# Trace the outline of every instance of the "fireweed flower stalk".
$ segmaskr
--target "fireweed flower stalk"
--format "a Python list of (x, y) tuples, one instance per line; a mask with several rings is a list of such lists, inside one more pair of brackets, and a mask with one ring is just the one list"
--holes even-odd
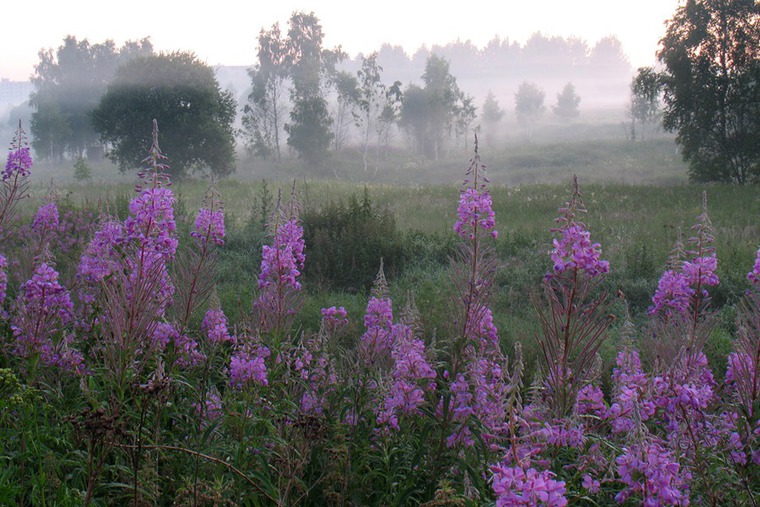
[[(153, 142), (145, 162), (149, 166), (140, 176), (140, 182), (135, 189), (140, 194), (129, 203), (130, 215), (123, 224), (113, 221), (106, 221), (93, 240), (79, 267), (79, 276), (96, 282), (96, 291), (101, 310), (95, 319), (100, 325), (102, 339), (98, 349), (104, 358), (105, 364), (120, 386), (124, 387), (128, 370), (139, 371), (157, 351), (156, 346), (162, 342), (154, 338), (158, 325), (164, 317), (175, 290), (167, 266), (174, 260), (177, 247), (176, 230), (173, 210), (174, 198), (168, 176), (164, 171), (167, 167), (158, 143), (158, 126), (153, 121)], [(184, 333), (178, 333), (182, 343), (177, 343), (178, 349), (192, 356), (193, 341), (182, 340)]]
[(443, 373), (444, 385), (448, 384), (437, 409), (449, 431), (444, 443), (449, 447), (470, 446), (475, 443), (471, 423), (478, 424), (485, 443), (495, 449), (499, 438), (504, 435), (509, 386), (506, 359), (500, 349), (498, 334), (490, 308), (491, 289), (496, 271), (497, 263), (493, 243), (496, 238), (495, 217), (485, 175), (485, 168), (480, 159), (476, 138), (475, 153), (466, 173), (467, 179), (461, 192), (457, 211), (458, 219), (453, 229), (463, 240), (457, 258), (453, 261), (451, 274), (457, 296), (454, 302), (455, 322), (457, 338), (453, 343), (448, 366)]
[(31, 279), (20, 286), (18, 298), (12, 310), (11, 329), (15, 338), (15, 351), (19, 356), (34, 361), (38, 359), (40, 364), (50, 367), (57, 367), (63, 370), (80, 374), (84, 372), (83, 358), (81, 353), (73, 347), (74, 338), (71, 326), (74, 319), (73, 306), (68, 290), (59, 284), (57, 271), (47, 262), (41, 262), (35, 269)]
[[(734, 399), (734, 404), (731, 408), (736, 422), (736, 429), (730, 438), (737, 448), (732, 456), (735, 464), (742, 467), (760, 466), (760, 392), (760, 296), (758, 278), (760, 274), (760, 249), (753, 269), (747, 277), (753, 285), (753, 290), (749, 291), (739, 303), (737, 315), (737, 336), (734, 342), (734, 350), (728, 357), (728, 367), (725, 380)], [(748, 474), (751, 468), (745, 468)]]
[(400, 430), (399, 417), (419, 415), (425, 402), (425, 394), (434, 390), (436, 373), (426, 359), (424, 341), (414, 337), (412, 327), (403, 323), (392, 326), (392, 349), (391, 354), (394, 364), (391, 385), (382, 402), (376, 409), (377, 423), (395, 430)]
[(681, 468), (678, 462), (674, 459), (673, 452), (665, 448), (659, 442), (643, 442), (631, 446), (620, 456), (616, 460), (619, 479), (625, 486), (623, 490), (615, 496), (615, 500), (619, 503), (623, 503), (632, 497), (637, 498), (644, 506), (685, 506), (690, 504), (689, 495), (689, 484), (691, 480), (691, 474)]
[(9, 234), (8, 225), (16, 214), (16, 206), (22, 200), (28, 197), (28, 180), (32, 163), (30, 151), (26, 141), (26, 134), (19, 120), (19, 123), (13, 141), (10, 146), (5, 169), (2, 173), (2, 186), (0, 186), (0, 245)]
[(195, 240), (190, 246), (179, 250), (175, 264), (176, 279), (184, 281), (176, 287), (174, 306), (176, 310), (178, 328), (182, 330), (186, 329), (193, 315), (211, 296), (214, 286), (216, 264), (218, 259), (218, 248), (223, 246), (225, 236), (223, 203), (212, 181), (196, 218), (194, 229), (189, 233)]
[(692, 235), (687, 241), (685, 249), (681, 243), (679, 237), (668, 261), (668, 269), (661, 278), (648, 312), (652, 320), (652, 330), (647, 350), (656, 353), (663, 365), (676, 365), (684, 359), (688, 364), (677, 366), (687, 370), (691, 367), (688, 363), (697, 363), (704, 345), (709, 336), (711, 327), (711, 315), (708, 311), (710, 299), (707, 287), (719, 285), (719, 279), (716, 274), (717, 266), (717, 259), (715, 254), (713, 230), (707, 210), (706, 192), (702, 195), (702, 211), (692, 229)]
[(328, 401), (329, 395), (333, 392), (338, 381), (337, 371), (331, 355), (329, 354), (327, 344), (328, 337), (322, 332), (304, 338), (302, 344), (290, 350), (290, 372), (296, 380), (294, 387), (294, 397), (300, 400), (299, 406), (302, 413), (312, 416), (322, 416), (329, 412)]
[(39, 208), (30, 228), (25, 231), (26, 235), (27, 248), (25, 255), (26, 259), (21, 260), (22, 266), (26, 263), (32, 263), (25, 269), (21, 270), (28, 273), (32, 271), (34, 265), (40, 261), (44, 252), (49, 251), (55, 242), (58, 236), (58, 230), (60, 223), (60, 218), (58, 208), (55, 202), (51, 201), (43, 205)]
[(266, 361), (271, 354), (268, 348), (262, 344), (254, 337), (248, 337), (246, 336), (239, 339), (230, 359), (229, 371), (230, 383), (232, 386), (240, 389), (253, 386), (268, 386), (268, 381)]
[(758, 249), (755, 260), (753, 268), (747, 275), (748, 281), (754, 286), (760, 286), (760, 249)]
[(552, 507), (563, 507), (567, 505), (565, 482), (554, 480), (555, 474), (549, 471), (538, 471), (532, 468), (524, 470), (520, 467), (511, 467), (503, 465), (493, 465), (491, 469), (492, 473), (492, 487), (497, 497), (496, 502), (497, 507), (543, 506)]
[(298, 215), (299, 205), (296, 199), (294, 185), (290, 200), (283, 210), (280, 200), (272, 216), (270, 227), (272, 234), (272, 245), (263, 245), (261, 267), (258, 282), (259, 296), (253, 304), (260, 332), (265, 333), (273, 331), (280, 335), (287, 332), (294, 316), (300, 306), (299, 294), (301, 289), (299, 278), (305, 262), (303, 231)]
[(359, 360), (362, 366), (368, 371), (379, 367), (387, 368), (393, 343), (392, 331), (393, 321), (393, 309), (388, 287), (384, 274), (382, 261), (371, 290), (364, 318), (365, 331), (360, 339), (359, 350)]
[(574, 175), (572, 196), (565, 206), (559, 209), (559, 217), (555, 220), (559, 227), (551, 230), (561, 235), (553, 241), (554, 248), (549, 252), (553, 265), (552, 271), (546, 275), (543, 284), (543, 296), (549, 307), (548, 311), (535, 297), (534, 302), (542, 327), (542, 334), (538, 339), (542, 355), (545, 378), (544, 401), (554, 417), (562, 418), (570, 414), (574, 408), (578, 393), (586, 386), (595, 358), (613, 318), (607, 311), (609, 304), (606, 293), (596, 296), (591, 295), (603, 276), (609, 272), (609, 263), (601, 258), (601, 246), (591, 242), (589, 232), (579, 216), (587, 211), (583, 203), (577, 179)]

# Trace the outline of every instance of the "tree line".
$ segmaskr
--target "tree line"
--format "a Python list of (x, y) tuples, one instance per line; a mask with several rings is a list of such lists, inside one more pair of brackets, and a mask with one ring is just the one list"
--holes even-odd
[[(150, 138), (147, 126), (155, 118), (162, 127), (163, 150), (171, 155), (174, 175), (205, 169), (222, 176), (234, 171), (234, 142), (239, 136), (251, 156), (278, 161), (287, 149), (315, 169), (326, 164), (330, 153), (346, 147), (349, 130), (358, 133), (365, 171), (370, 168), (373, 148), (376, 168), (380, 147), (388, 144), (395, 130), (400, 130), (417, 154), (438, 160), (454, 138), (466, 142), (474, 129), (498, 122), (504, 113), (491, 89), (479, 109), (474, 96), (461, 89), (451, 67), (474, 73), (517, 73), (529, 63), (558, 75), (601, 74), (621, 76), (628, 65), (617, 38), (604, 38), (591, 49), (580, 40), (535, 35), (523, 46), (496, 38), (480, 51), (468, 42), (420, 50), (410, 58), (399, 48), (384, 44), (379, 51), (350, 60), (341, 48), (324, 48), (322, 26), (314, 13), (294, 12), (283, 31), (277, 23), (259, 33), (256, 65), (249, 70), (250, 92), (240, 107), (228, 91), (222, 91), (211, 69), (190, 53), (155, 54), (149, 40), (129, 42), (119, 49), (111, 41), (92, 45), (68, 36), (60, 48), (40, 52), (31, 99), (33, 146), (41, 158), (81, 157), (103, 149), (123, 169), (138, 166)], [(657, 55), (662, 69), (641, 68), (631, 84), (630, 135), (634, 140), (646, 125), (660, 125), (675, 134), (694, 181), (732, 181), (743, 184), (760, 179), (760, 86), (760, 34), (756, 0), (690, 0), (680, 6), (669, 21)], [(530, 126), (544, 111), (545, 91), (525, 77), (514, 96), (515, 113), (520, 124)], [(570, 78), (551, 108), (559, 118), (576, 118), (581, 98)], [(422, 57), (424, 72), (404, 86), (401, 81)], [(238, 110), (242, 116), (242, 128), (236, 132), (234, 125)]]

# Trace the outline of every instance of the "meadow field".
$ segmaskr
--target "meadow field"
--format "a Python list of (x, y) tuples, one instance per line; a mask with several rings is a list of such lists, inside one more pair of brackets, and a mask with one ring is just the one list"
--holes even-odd
[(31, 166), (27, 199), (19, 200), (16, 216), (7, 211), (25, 188), (25, 153), (5, 168), (0, 261), (3, 336), (0, 358), (0, 505), (396, 505), (453, 506), (496, 505), (755, 505), (760, 498), (760, 280), (760, 194), (755, 186), (691, 185), (672, 138), (665, 135), (634, 143), (590, 126), (561, 136), (514, 137), (495, 148), (483, 141), (477, 158), (460, 146), (440, 161), (419, 160), (400, 149), (386, 151), (377, 169), (362, 170), (360, 153), (340, 152), (320, 171), (307, 171), (294, 159), (275, 164), (241, 158), (236, 176), (213, 185), (201, 178), (166, 183), (154, 151), (138, 193), (134, 175), (120, 175), (106, 162), (92, 164), (92, 179), (75, 182), (72, 168), (44, 162)]
[[(713, 295), (715, 309), (727, 312), (728, 330), (733, 306), (744, 290), (746, 267), (752, 263), (760, 238), (760, 197), (756, 188), (722, 184), (688, 184), (686, 168), (671, 137), (663, 134), (642, 143), (621, 139), (617, 131), (606, 139), (600, 127), (587, 127), (573, 139), (564, 139), (544, 130), (535, 142), (525, 144), (513, 139), (492, 154), (481, 146), (500, 234), (495, 243), (500, 262), (494, 312), (507, 347), (519, 340), (530, 350), (537, 327), (528, 296), (548, 270), (552, 236), (550, 232), (557, 209), (566, 201), (573, 177), (577, 174), (588, 213), (585, 219), (612, 266), (606, 288), (624, 293), (633, 316), (644, 316), (680, 229), (686, 238), (701, 209), (703, 192), (707, 195), (709, 215), (716, 230), (716, 244), (721, 260), (718, 272), (722, 282)], [(454, 251), (455, 204), (471, 152), (438, 161), (419, 161), (405, 152), (390, 153), (376, 173), (361, 170), (361, 153), (348, 151), (335, 155), (334, 169), (313, 176), (295, 159), (278, 164), (241, 159), (238, 175), (215, 184), (224, 204), (228, 241), (220, 253), (218, 289), (229, 312), (245, 312), (254, 292), (263, 243), (267, 241), (265, 226), (280, 194), (287, 196), (295, 186), (305, 216), (318, 216), (330, 207), (347, 206), (350, 200), (369, 199), (374, 214), (389, 214), (393, 222), (385, 238), (399, 258), (384, 259), (392, 293), (402, 300), (413, 291), (429, 332), (446, 314), (449, 260)], [(93, 180), (80, 183), (65, 175), (57, 190), (71, 206), (112, 211), (124, 217), (133, 192), (134, 175), (120, 174), (114, 166), (105, 163), (95, 168)], [(308, 328), (318, 322), (319, 303), (329, 300), (362, 314), (383, 251), (362, 260), (363, 274), (354, 274), (355, 284), (335, 284), (311, 275), (308, 260), (305, 269), (305, 292), (314, 295), (314, 304), (307, 304), (300, 322)], [(184, 216), (188, 230), (208, 188), (209, 179), (173, 182), (179, 210), (178, 221)], [(43, 167), (36, 177), (42, 179), (67, 173), (60, 165)], [(48, 186), (39, 184), (34, 192), (40, 197), (48, 191)], [(356, 261), (337, 257), (335, 264)], [(615, 127), (606, 124), (605, 132)]]

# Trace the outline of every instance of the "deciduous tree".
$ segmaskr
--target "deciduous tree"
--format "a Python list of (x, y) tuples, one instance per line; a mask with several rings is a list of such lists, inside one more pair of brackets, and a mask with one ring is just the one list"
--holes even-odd
[(662, 90), (662, 81), (659, 74), (651, 67), (638, 68), (637, 74), (632, 80), (630, 86), (630, 103), (627, 109), (627, 115), (630, 121), (629, 135), (632, 141), (645, 137), (647, 132), (659, 124), (661, 114), (660, 101)]
[(332, 80), (336, 95), (337, 106), (333, 116), (333, 148), (336, 152), (341, 149), (349, 139), (349, 127), (354, 123), (359, 116), (356, 110), (360, 107), (360, 93), (358, 81), (356, 76), (346, 71), (337, 71)]
[(377, 62), (378, 53), (375, 52), (366, 57), (362, 57), (362, 68), (357, 71), (360, 113), (357, 117), (357, 126), (361, 129), (362, 137), (364, 170), (367, 171), (368, 165), (368, 149), (371, 135), (378, 132), (377, 146), (380, 142), (380, 119), (387, 102), (386, 88), (381, 79), (382, 68)]
[(288, 61), (292, 85), (290, 91), (292, 107), (290, 114), (290, 122), (285, 125), (285, 129), (288, 134), (288, 145), (295, 149), (301, 159), (312, 165), (322, 166), (327, 157), (328, 149), (333, 138), (332, 126), (333, 122), (329, 112), (323, 86), (327, 77), (334, 72), (335, 64), (344, 58), (345, 54), (338, 48), (334, 50), (323, 49), (323, 36), (322, 27), (314, 13), (294, 12), (290, 18), (288, 36)]
[(433, 155), (436, 160), (440, 157), (441, 147), (443, 142), (444, 134), (450, 131), (462, 94), (456, 82), (456, 78), (450, 73), (448, 61), (433, 54), (428, 57), (422, 78), (425, 84), (425, 89), (429, 106), (429, 113), (430, 131)]
[(87, 150), (97, 144), (97, 134), (93, 128), (90, 116), (97, 105), (120, 64), (136, 57), (152, 54), (152, 46), (149, 39), (127, 42), (119, 50), (111, 39), (99, 44), (92, 44), (86, 39), (79, 41), (73, 36), (67, 36), (57, 50), (47, 49), (39, 52), (39, 62), (35, 67), (35, 74), (32, 80), (35, 88), (30, 98), (34, 110), (31, 123), (32, 143), (36, 153), (43, 158), (62, 158), (66, 153), (76, 158), (83, 156)]
[(544, 104), (545, 92), (537, 84), (530, 82), (522, 82), (515, 95), (515, 112), (519, 123), (529, 127), (536, 122), (544, 112)]
[(575, 118), (579, 115), (578, 107), (581, 99), (577, 94), (574, 86), (572, 83), (568, 82), (564, 87), (561, 93), (557, 94), (557, 103), (552, 108), (553, 113), (564, 120), (568, 120)]
[(233, 126), (236, 110), (235, 100), (230, 93), (221, 90), (212, 69), (191, 53), (179, 52), (135, 59), (121, 66), (93, 115), (94, 125), (102, 140), (110, 146), (109, 157), (120, 165), (122, 170), (139, 167), (152, 142), (151, 131), (148, 127), (155, 118), (162, 130), (162, 149), (169, 158), (172, 176), (177, 177), (192, 171), (208, 170), (222, 177), (234, 171), (234, 143)]
[(242, 122), (248, 151), (256, 156), (281, 160), (280, 135), (283, 128), (286, 105), (284, 101), (285, 83), (288, 78), (288, 52), (287, 41), (283, 38), (278, 24), (274, 24), (269, 31), (261, 30), (258, 39), (258, 65), (248, 70), (252, 86), (252, 90), (248, 98), (248, 103), (244, 106)]
[(680, 145), (683, 157), (689, 164), (689, 177), (695, 181), (723, 181), (741, 184), (760, 180), (760, 57), (760, 4), (755, 0), (688, 0), (678, 7), (667, 28), (658, 57), (665, 68), (663, 72), (664, 100), (665, 104), (663, 122), (666, 129), (677, 133), (676, 141)]

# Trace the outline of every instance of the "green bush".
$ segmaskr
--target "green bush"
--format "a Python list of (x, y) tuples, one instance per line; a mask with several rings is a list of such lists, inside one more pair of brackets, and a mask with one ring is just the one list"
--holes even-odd
[(347, 203), (331, 203), (319, 210), (306, 210), (303, 216), (304, 236), (308, 258), (304, 274), (306, 280), (313, 283), (351, 292), (361, 291), (370, 288), (382, 260), (387, 274), (397, 274), (403, 263), (403, 251), (400, 234), (397, 229), (395, 217), (390, 209), (374, 207), (366, 190), (360, 202), (354, 193), (349, 198)]

